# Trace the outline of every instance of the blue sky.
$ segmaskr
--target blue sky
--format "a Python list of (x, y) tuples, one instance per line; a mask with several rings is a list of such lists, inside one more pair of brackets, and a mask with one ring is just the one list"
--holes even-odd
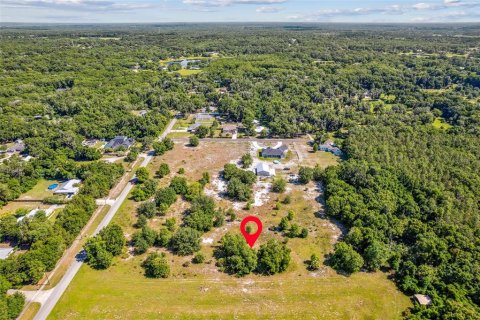
[(480, 22), (480, 0), (428, 0), (412, 1), (390, 0), (365, 1), (359, 0), (254, 0), (0, 0), (0, 22), (43, 22), (66, 23), (120, 23), (181, 22), (403, 22), (408, 23), (431, 22)]

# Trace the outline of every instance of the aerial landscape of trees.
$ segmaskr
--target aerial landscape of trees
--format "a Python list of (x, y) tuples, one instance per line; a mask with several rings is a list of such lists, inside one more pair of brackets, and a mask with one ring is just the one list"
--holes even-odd
[[(6, 295), (6, 290), (39, 281), (46, 271), (50, 271), (96, 210), (95, 199), (105, 197), (124, 172), (124, 165), (100, 162), (101, 151), (81, 144), (86, 139), (107, 140), (122, 134), (138, 142), (126, 160), (133, 163), (140, 153), (151, 149), (159, 157), (175, 148), (172, 139), (155, 140), (175, 114), (187, 114), (211, 105), (228, 120), (241, 124), (247, 135), (253, 135), (255, 121), (264, 128), (260, 136), (291, 138), (308, 133), (312, 138), (311, 150), (316, 153), (327, 139), (334, 139), (344, 154), (339, 165), (325, 169), (303, 166), (298, 171), (299, 183), (319, 182), (324, 188), (326, 215), (345, 225), (345, 235), (325, 262), (341, 273), (386, 271), (404, 294), (424, 293), (433, 298), (431, 307), (415, 305), (404, 313), (410, 319), (479, 319), (480, 307), (480, 62), (478, 26), (368, 26), (286, 25), (274, 24), (267, 26), (141, 26), (137, 28), (46, 26), (36, 30), (24, 26), (0, 29), (2, 84), (0, 88), (0, 151), (4, 151), (21, 138), (26, 148), (19, 154), (0, 153), (0, 206), (6, 205), (34, 187), (42, 179), (82, 179), (81, 191), (50, 221), (43, 212), (18, 222), (14, 215), (0, 216), (0, 240), (26, 249), (0, 261), (0, 318), (15, 319), (25, 298), (20, 295)], [(180, 172), (174, 175), (165, 162), (154, 175), (145, 169), (136, 171), (137, 181), (130, 198), (138, 202), (136, 227), (131, 241), (136, 254), (143, 254), (153, 246), (165, 248), (180, 256), (192, 255), (195, 263), (202, 263), (200, 236), (224, 223), (226, 213), (202, 192), (211, 179), (207, 174), (198, 181), (190, 181)], [(216, 263), (223, 272), (241, 277), (254, 272), (266, 276), (287, 271), (290, 259), (288, 243), (268, 241), (255, 250), (250, 248), (239, 234), (225, 234), (215, 251)], [(85, 244), (89, 264), (96, 268), (107, 268), (126, 246), (122, 230), (113, 224)], [(251, 201), (255, 174), (227, 163), (222, 174), (227, 183), (227, 197), (239, 201)], [(168, 258), (161, 254), (148, 252), (142, 265), (147, 277), (164, 278), (171, 274)], [(189, 203), (179, 226), (174, 219), (154, 231), (146, 221), (165, 215), (179, 198)], [(290, 214), (274, 227), (286, 238), (307, 238), (309, 231)], [(201, 56), (200, 72), (183, 76), (177, 63), (166, 66), (164, 61), (189, 56)], [(193, 151), (201, 149), (210, 129), (203, 125), (189, 141)], [(271, 189), (284, 199), (285, 180), (276, 179)], [(307, 267), (311, 270), (319, 269), (319, 256), (312, 255)], [(239, 161), (245, 170), (254, 163), (247, 153)]]

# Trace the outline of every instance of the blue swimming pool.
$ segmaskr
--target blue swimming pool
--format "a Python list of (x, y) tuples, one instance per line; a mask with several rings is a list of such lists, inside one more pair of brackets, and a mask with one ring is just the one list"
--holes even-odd
[(48, 186), (48, 190), (52, 190), (58, 187), (58, 184), (54, 183), (56, 184), (52, 184)]

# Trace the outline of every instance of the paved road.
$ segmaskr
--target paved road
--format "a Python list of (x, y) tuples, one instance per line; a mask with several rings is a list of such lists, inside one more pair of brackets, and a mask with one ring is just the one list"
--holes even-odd
[[(251, 142), (264, 143), (262, 142), (269, 143), (281, 142), (286, 143), (305, 143), (309, 141), (309, 140), (304, 138), (304, 139), (299, 138), (293, 139), (273, 139), (251, 138), (240, 138), (236, 139), (220, 138), (202, 138), (201, 141), (214, 141), (221, 142), (238, 143)], [(190, 138), (174, 138), (173, 141), (178, 142), (188, 142)]]
[[(42, 320), (46, 319), (73, 279), (79, 270), (85, 259), (86, 254), (84, 250), (83, 250), (77, 254), (76, 258), (72, 263), (58, 284), (54, 288), (50, 290), (50, 295), (45, 300), (41, 307), (35, 316), (33, 320)], [(102, 229), (109, 224), (133, 187), (133, 184), (129, 182), (118, 197), (96, 229), (93, 235), (96, 235)], [(174, 117), (165, 130), (159, 138), (159, 140), (163, 140), (173, 127), (176, 121)], [(145, 157), (140, 166), (143, 167), (147, 166), (149, 162), (153, 159), (154, 154), (150, 151)]]

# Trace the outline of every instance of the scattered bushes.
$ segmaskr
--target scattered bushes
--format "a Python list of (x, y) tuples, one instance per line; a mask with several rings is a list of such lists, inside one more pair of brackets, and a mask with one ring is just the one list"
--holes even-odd
[(165, 154), (165, 152), (166, 152), (173, 149), (174, 148), (174, 144), (172, 140), (171, 139), (167, 137), (160, 142), (155, 142), (153, 143), (153, 147), (155, 154), (155, 155), (159, 156)]
[(253, 160), (252, 156), (248, 153), (246, 154), (244, 154), (241, 158), (242, 168), (246, 169), (247, 168), (251, 166), (253, 162)]
[(320, 267), (320, 261), (319, 257), (315, 254), (312, 254), (308, 263), (307, 269), (311, 271), (314, 271), (319, 269)]
[(330, 259), (330, 263), (333, 268), (343, 271), (347, 273), (352, 273), (360, 271), (364, 263), (362, 256), (353, 249), (349, 244), (342, 242), (336, 244), (334, 253)]
[(278, 193), (282, 193), (286, 191), (287, 182), (281, 177), (277, 177), (279, 178), (275, 178), (272, 183), (272, 191)]
[(167, 163), (163, 163), (161, 164), (160, 164), (159, 168), (156, 172), (156, 174), (158, 178), (162, 178), (170, 174), (170, 169), (168, 164)]
[(182, 195), (186, 195), (188, 192), (188, 186), (187, 181), (185, 177), (175, 176), (171, 181), (169, 187), (173, 189), (174, 190), (176, 194)]
[(156, 180), (150, 179), (146, 179), (142, 184), (138, 185), (135, 186), (131, 193), (131, 199), (138, 202), (139, 201), (143, 201), (148, 199), (154, 195), (156, 190), (158, 186), (158, 182)]
[(212, 198), (204, 195), (202, 195), (195, 198), (192, 202), (192, 206), (184, 220), (186, 226), (197, 230), (202, 232), (206, 232), (210, 230), (213, 226), (214, 222), (215, 210), (215, 204)]
[(106, 269), (111, 265), (113, 257), (121, 254), (126, 241), (120, 226), (113, 224), (101, 230), (98, 235), (92, 238), (88, 239), (85, 245), (86, 257), (86, 262), (95, 269)]
[(192, 260), (192, 262), (196, 264), (200, 264), (204, 262), (205, 260), (205, 256), (201, 253), (197, 253)]
[(145, 276), (152, 278), (167, 278), (170, 273), (170, 267), (164, 253), (160, 254), (156, 253), (151, 253), (142, 264), (142, 266), (145, 270)]
[(242, 235), (235, 235), (228, 233), (222, 238), (219, 248), (215, 252), (217, 259), (217, 266), (223, 271), (230, 274), (235, 274), (238, 276), (243, 276), (248, 274), (257, 268), (257, 256), (255, 251), (249, 247)]
[(192, 136), (189, 138), (189, 142), (190, 146), (195, 147), (197, 147), (199, 144), (199, 138), (196, 136)]
[(138, 215), (142, 215), (149, 219), (153, 218), (156, 214), (157, 212), (156, 203), (151, 201), (147, 201), (149, 202), (143, 202), (137, 209), (137, 211)]
[(282, 272), (286, 270), (290, 262), (290, 254), (291, 250), (284, 245), (275, 240), (269, 240), (267, 243), (262, 245), (259, 250), (257, 255), (258, 259), (257, 268), (257, 272), (267, 275), (271, 275)]
[(192, 254), (195, 252), (200, 250), (200, 232), (196, 230), (189, 227), (182, 227), (176, 232), (172, 238), (171, 243), (171, 247), (174, 252), (179, 255), (184, 256)]

